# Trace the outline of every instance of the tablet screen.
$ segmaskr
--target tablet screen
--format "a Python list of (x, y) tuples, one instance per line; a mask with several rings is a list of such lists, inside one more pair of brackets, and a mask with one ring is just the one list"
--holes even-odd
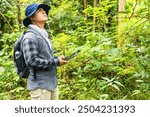
[(75, 57), (80, 51), (79, 49), (78, 51), (74, 52), (74, 53), (67, 57), (65, 57), (66, 62), (67, 61)]

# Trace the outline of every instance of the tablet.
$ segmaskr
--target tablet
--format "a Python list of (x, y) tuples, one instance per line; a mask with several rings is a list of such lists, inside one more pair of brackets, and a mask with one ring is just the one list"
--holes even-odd
[(70, 55), (71, 56), (65, 57), (66, 62), (67, 61), (75, 57), (80, 51), (81, 50), (77, 50), (77, 51)]

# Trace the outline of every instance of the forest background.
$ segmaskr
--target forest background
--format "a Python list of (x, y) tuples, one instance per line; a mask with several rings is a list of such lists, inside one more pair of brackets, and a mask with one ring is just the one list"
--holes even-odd
[(59, 98), (62, 100), (125, 100), (146, 100), (150, 99), (150, 26), (150, 0), (0, 0), (0, 100), (21, 100), (30, 99), (29, 93), (26, 87), (26, 79), (19, 78), (16, 72), (13, 61), (13, 47), (14, 43), (26, 28), (23, 26), (22, 21), (25, 17), (24, 12), (25, 8), (31, 3), (35, 2), (40, 3), (46, 3), (52, 7), (49, 13), (49, 19), (46, 25), (46, 27), (50, 35), (56, 52), (55, 55), (59, 55), (63, 54), (67, 56), (80, 49), (80, 53), (75, 58), (71, 60), (65, 65), (58, 68), (59, 89), (60, 91)]

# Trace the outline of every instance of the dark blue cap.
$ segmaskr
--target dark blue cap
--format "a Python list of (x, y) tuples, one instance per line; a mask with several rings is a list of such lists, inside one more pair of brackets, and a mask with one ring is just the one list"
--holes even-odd
[(50, 9), (50, 6), (49, 6), (45, 4), (40, 4), (34, 3), (32, 4), (31, 4), (26, 8), (25, 13), (26, 17), (23, 21), (24, 26), (27, 27), (28, 27), (29, 24), (31, 24), (31, 20), (28, 18), (31, 16), (40, 8), (43, 8), (46, 12), (47, 16)]

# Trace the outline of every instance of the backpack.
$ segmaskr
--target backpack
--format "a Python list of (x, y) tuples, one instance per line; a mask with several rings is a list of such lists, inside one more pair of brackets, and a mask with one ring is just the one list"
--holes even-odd
[(22, 78), (28, 78), (30, 71), (29, 73), (29, 69), (25, 62), (25, 61), (22, 50), (21, 49), (21, 44), (23, 40), (26, 33), (31, 32), (35, 34), (36, 36), (37, 34), (35, 31), (31, 30), (26, 30), (28, 31), (24, 31), (23, 33), (15, 43), (14, 46), (14, 53), (13, 54), (14, 58), (14, 62), (17, 72), (18, 75)]

